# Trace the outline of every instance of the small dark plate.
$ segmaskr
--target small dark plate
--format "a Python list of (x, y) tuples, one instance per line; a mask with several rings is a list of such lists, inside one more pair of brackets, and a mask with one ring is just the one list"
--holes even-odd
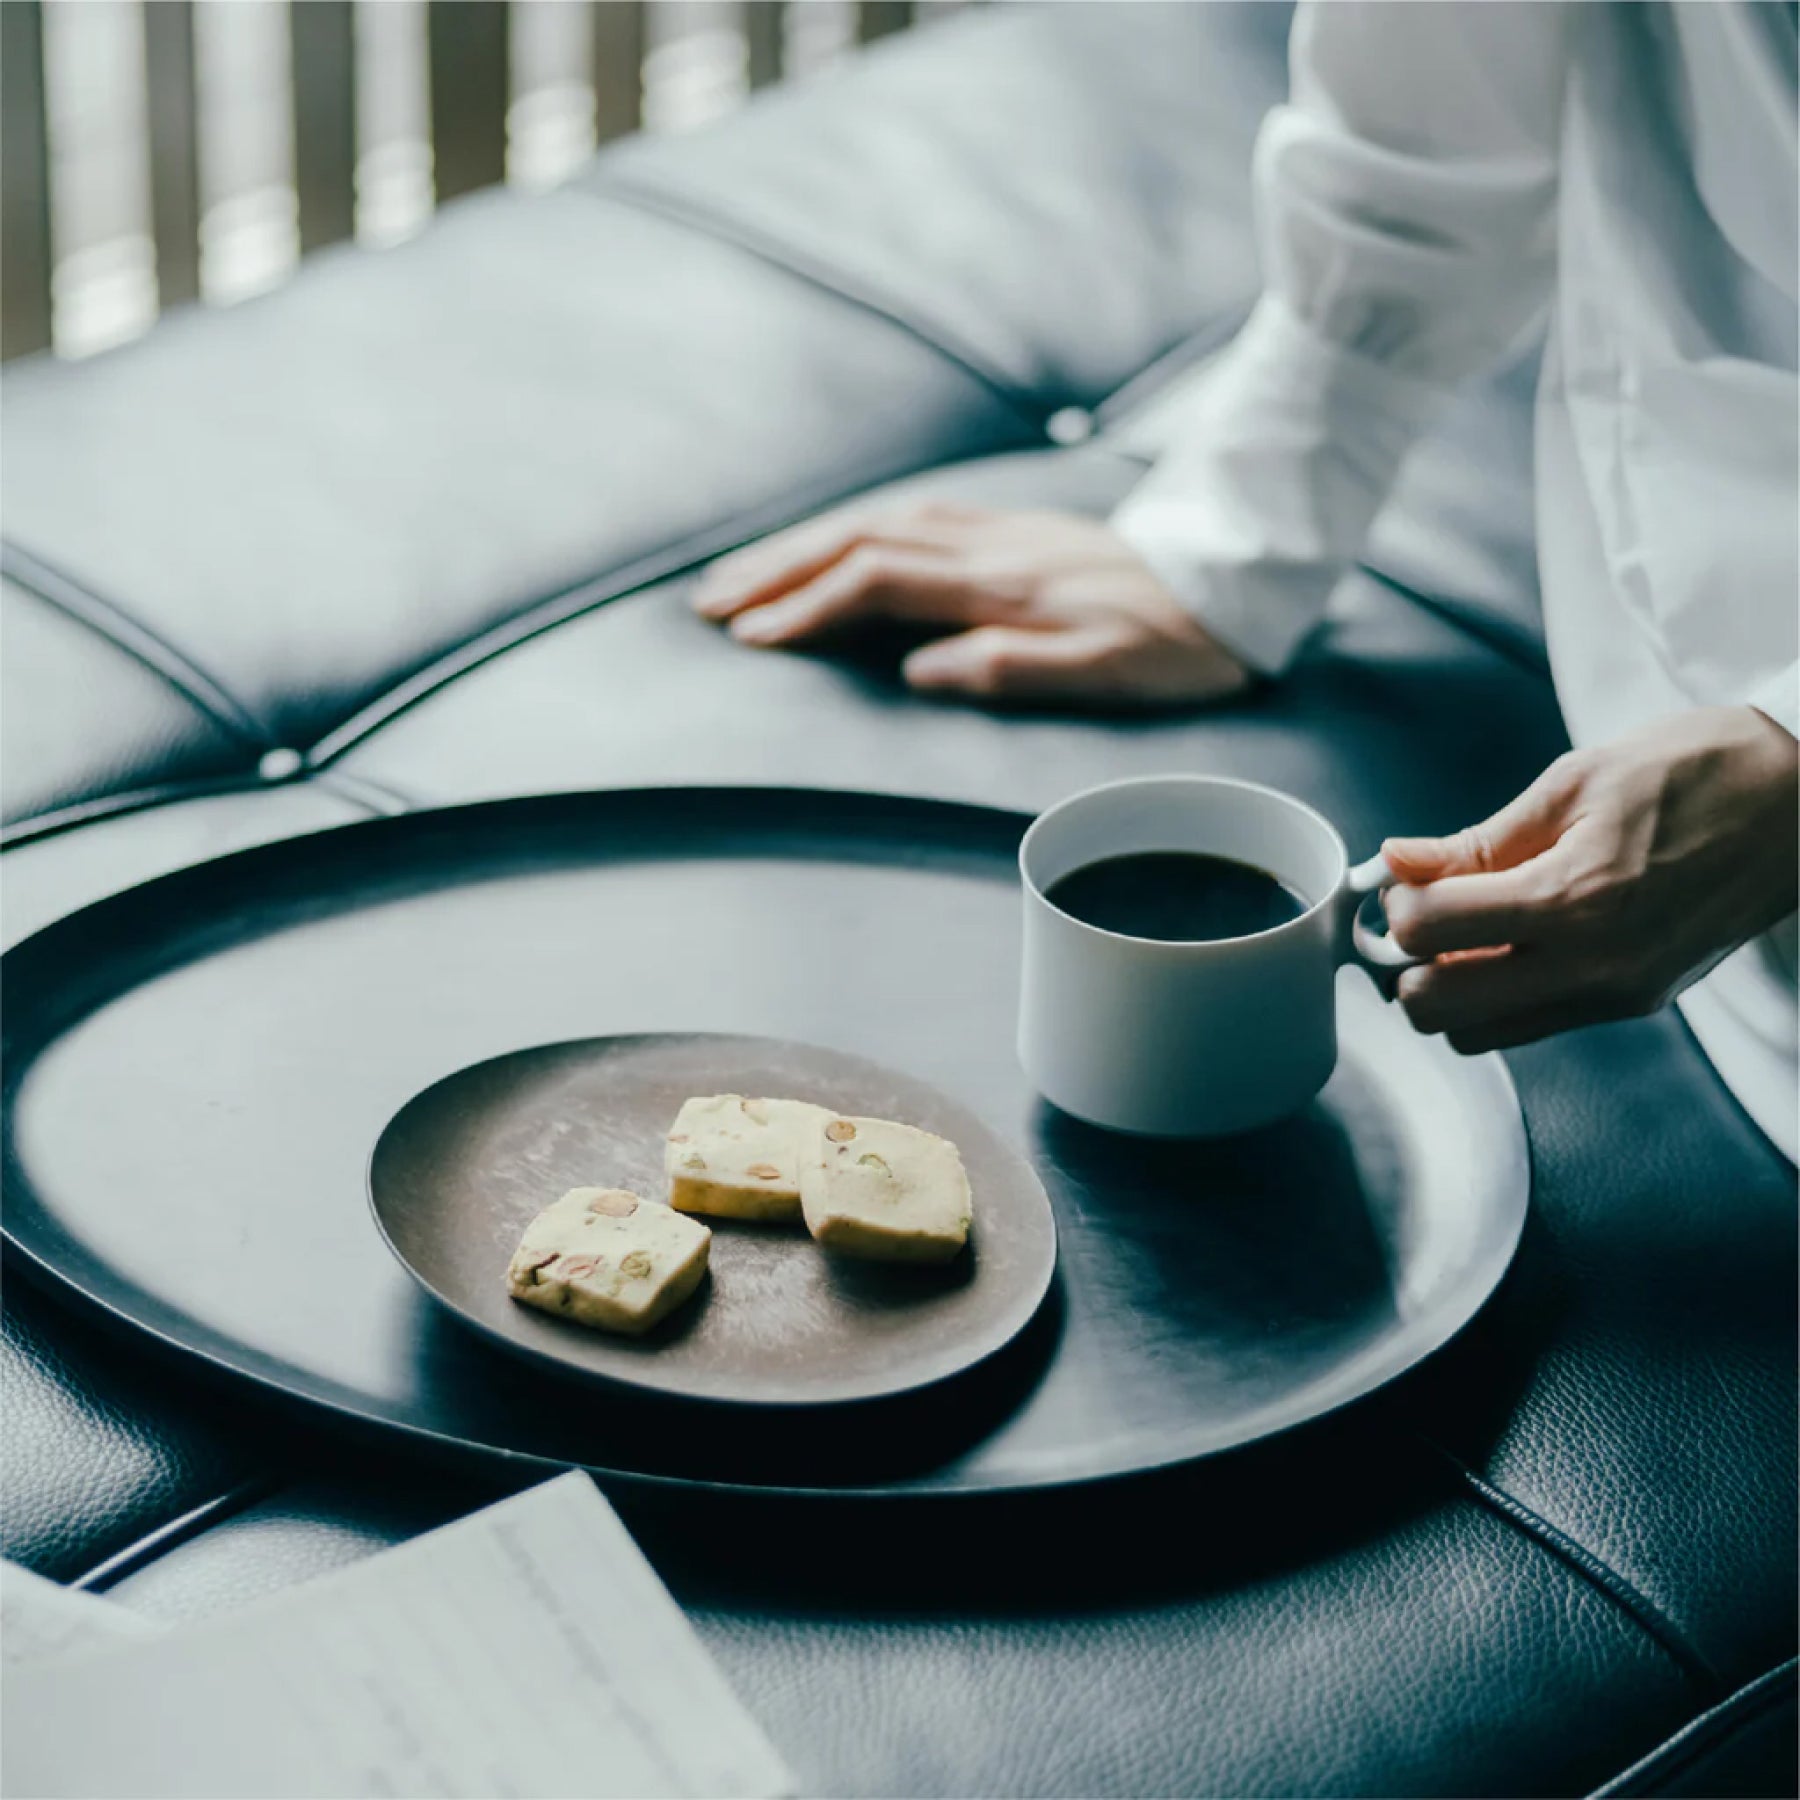
[[(792, 1406), (885, 1398), (953, 1376), (998, 1351), (1028, 1324), (1049, 1289), (1057, 1236), (1048, 1197), (1029, 1164), (977, 1118), (928, 1086), (856, 1055), (795, 1043), (717, 1034), (633, 1034), (518, 1051), (463, 1069), (417, 1094), (386, 1126), (371, 1157), (369, 1191), (377, 1222), (395, 1254), (425, 1290), (462, 1320), (509, 1350), (589, 1376), (683, 1398)], [(618, 1186), (661, 1199), (664, 1133), (687, 1096), (725, 1092), (810, 1100), (845, 1113), (902, 1120), (959, 1145), (975, 1199), (971, 1246), (942, 1267), (894, 1267), (827, 1256), (801, 1227), (714, 1220), (709, 1274), (691, 1302), (641, 1340), (604, 1335), (524, 1307), (506, 1295), (503, 1274), (523, 1229), (536, 1212), (573, 1186)]]

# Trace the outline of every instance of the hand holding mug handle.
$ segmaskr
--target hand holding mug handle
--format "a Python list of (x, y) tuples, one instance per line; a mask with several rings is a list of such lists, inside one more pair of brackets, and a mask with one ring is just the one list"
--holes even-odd
[(1383, 856), (1377, 855), (1350, 869), (1346, 875), (1341, 902), (1345, 926), (1341, 941), (1340, 960), (1358, 962), (1367, 971), (1386, 1000), (1394, 1000), (1400, 972), (1429, 960), (1406, 953), (1390, 935), (1370, 929), (1362, 917), (1362, 907), (1367, 898), (1396, 884), (1398, 879)]

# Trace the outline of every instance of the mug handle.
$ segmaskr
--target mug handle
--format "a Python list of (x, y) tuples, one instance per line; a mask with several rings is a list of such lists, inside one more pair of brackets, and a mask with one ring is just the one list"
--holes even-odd
[(1364, 900), (1396, 884), (1398, 878), (1380, 854), (1348, 870), (1342, 895), (1346, 925), (1339, 960), (1358, 962), (1367, 971), (1386, 1000), (1394, 999), (1400, 973), (1427, 960), (1407, 953), (1387, 934), (1370, 929), (1361, 916)]

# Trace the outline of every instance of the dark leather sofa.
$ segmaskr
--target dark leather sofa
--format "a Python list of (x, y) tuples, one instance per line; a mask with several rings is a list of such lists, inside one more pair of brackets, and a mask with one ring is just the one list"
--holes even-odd
[[(1246, 167), (1257, 118), (1282, 88), (1285, 15), (1274, 5), (999, 7), (927, 29), (692, 139), (630, 141), (549, 197), (477, 196), (400, 250), (324, 254), (273, 298), (173, 318), (142, 344), (82, 365), (13, 365), (4, 387), (4, 888), (9, 942), (104, 893), (227, 849), (404, 808), (584, 786), (747, 781), (861, 787), (1032, 806), (1108, 775), (1200, 765), (1286, 785), (1331, 813), (1360, 854), (1385, 828), (1450, 829), (1514, 793), (1562, 744), (1533, 617), (1526, 366), (1481, 386), (1412, 464), (1368, 557), (1290, 682), (1233, 711), (1144, 721), (994, 716), (912, 700), (879, 666), (741, 652), (689, 615), (683, 587), (706, 557), (831, 501), (876, 489), (1105, 510), (1132, 484), (1156, 392), (1231, 331), (1255, 292)], [(1423, 1371), (1329, 1425), (1179, 1475), (1030, 1503), (884, 1509), (879, 1566), (847, 1577), (820, 1540), (867, 1522), (810, 1519), (804, 1565), (771, 1575), (757, 1535), (635, 1506), (629, 1522), (810, 1791), (822, 1793), (1795, 1793), (1795, 1178), (1723, 1090), (1676, 1016), (1579, 1033), (1511, 1055), (1533, 1147), (1534, 1209), (1515, 1269), (1478, 1323)], [(127, 1344), (14, 1275), (6, 1288), (4, 1518), (7, 1555), (167, 1617), (189, 1616), (301, 1578), (468, 1509), (504, 1483), (477, 1467), (410, 1464)]]

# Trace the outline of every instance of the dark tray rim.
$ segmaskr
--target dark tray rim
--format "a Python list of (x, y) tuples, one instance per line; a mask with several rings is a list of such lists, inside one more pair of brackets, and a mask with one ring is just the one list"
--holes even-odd
[[(323, 1415), (351, 1436), (400, 1441), (445, 1461), (488, 1470), (559, 1472), (580, 1467), (604, 1486), (629, 1494), (877, 1504), (1003, 1502), (1132, 1484), (1270, 1445), (1367, 1403), (1453, 1343), (1477, 1319), (1511, 1272), (1528, 1213), (1533, 1171), (1530, 1143), (1511, 1070), (1496, 1053), (1487, 1059), (1512, 1104), (1508, 1114), (1527, 1193), (1499, 1277), (1449, 1329), (1424, 1334), (1432, 1339), (1353, 1397), (1317, 1415), (1284, 1423), (1242, 1442), (1059, 1479), (979, 1486), (863, 1484), (836, 1487), (724, 1481), (573, 1463), (475, 1441), (381, 1414), (320, 1392), (302, 1393), (270, 1373), (236, 1363), (220, 1334), (199, 1329), (190, 1336), (134, 1316), (121, 1305), (66, 1274), (19, 1239), (6, 1216), (15, 1160), (10, 1143), (12, 1102), (18, 1083), (10, 1018), (0, 1024), (0, 1122), (7, 1139), (0, 1165), (0, 1266), (17, 1270), (35, 1287), (124, 1340), (149, 1340), (158, 1354), (230, 1389), (247, 1385), (273, 1401), (278, 1411), (316, 1419)], [(159, 890), (167, 895), (292, 855), (295, 844), (344, 845), (366, 836), (567, 809), (595, 803), (682, 808), (736, 800), (750, 805), (818, 801), (856, 811), (873, 807), (916, 819), (954, 817), (990, 842), (999, 834), (1021, 836), (1035, 814), (981, 803), (861, 789), (788, 785), (678, 785), (559, 791), (485, 799), (342, 823), (250, 846), (139, 881), (53, 920), (0, 954), (0, 989), (27, 952), (64, 936), (76, 937)]]

